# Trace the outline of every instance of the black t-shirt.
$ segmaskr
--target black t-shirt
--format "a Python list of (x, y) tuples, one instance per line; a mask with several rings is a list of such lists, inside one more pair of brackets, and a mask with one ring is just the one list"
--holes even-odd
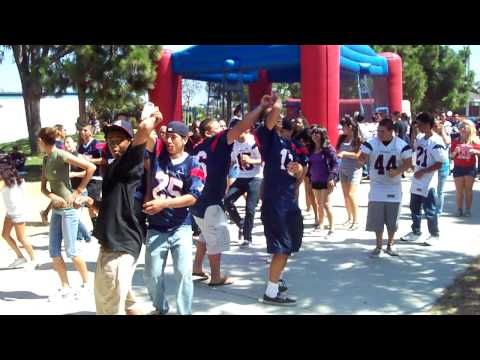
[(140, 220), (142, 214), (142, 210), (135, 198), (135, 192), (141, 183), (144, 170), (144, 160), (145, 144), (134, 147), (130, 146), (122, 157), (114, 161), (108, 165), (106, 171), (103, 181), (102, 190), (103, 198), (101, 204), (98, 219), (93, 234), (99, 241), (102, 246), (111, 251), (121, 251), (129, 253), (137, 259), (140, 253), (144, 237)]
[(397, 136), (401, 139), (408, 142), (407, 130), (408, 130), (407, 126), (403, 121), (399, 121), (395, 123), (394, 124), (394, 130)]

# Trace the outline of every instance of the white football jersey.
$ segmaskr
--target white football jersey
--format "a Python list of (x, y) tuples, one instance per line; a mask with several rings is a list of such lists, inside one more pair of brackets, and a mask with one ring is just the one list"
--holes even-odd
[(254, 178), (252, 177), (263, 178), (263, 165), (253, 165), (249, 164), (242, 166), (240, 159), (241, 159), (241, 155), (245, 154), (256, 160), (261, 159), (261, 155), (253, 135), (249, 134), (246, 139), (245, 142), (235, 141), (232, 151), (231, 155), (232, 163), (237, 163), (239, 168), (239, 173), (237, 178)]
[(376, 137), (361, 145), (361, 152), (369, 155), (370, 170), (369, 174), (370, 180), (370, 185), (369, 202), (401, 202), (402, 197), (401, 174), (393, 178), (387, 175), (390, 170), (401, 168), (402, 160), (412, 158), (412, 149), (407, 143), (398, 137), (394, 137), (388, 145), (386, 145)]
[[(448, 158), (446, 147), (442, 139), (438, 134), (435, 133), (426, 140), (424, 134), (419, 134), (416, 139), (415, 149), (416, 153), (415, 173), (419, 170), (427, 168), (438, 162), (444, 163)], [(424, 174), (422, 178), (418, 179), (412, 177), (411, 193), (417, 194), (422, 196), (427, 197), (429, 189), (436, 188), (438, 183), (437, 170), (435, 171)]]

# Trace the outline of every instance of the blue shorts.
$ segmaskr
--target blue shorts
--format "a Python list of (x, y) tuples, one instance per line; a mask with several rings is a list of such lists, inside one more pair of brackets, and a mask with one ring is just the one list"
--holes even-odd
[(476, 170), (475, 166), (471, 167), (461, 167), (455, 166), (453, 170), (453, 176), (454, 178), (459, 177), (469, 176), (475, 178), (477, 174), (477, 168)]
[(301, 211), (296, 203), (288, 204), (282, 202), (265, 199), (262, 203), (261, 214), (261, 219), (264, 226), (264, 231), (267, 242), (267, 252), (270, 254), (289, 254), (298, 252), (302, 244), (304, 226)]

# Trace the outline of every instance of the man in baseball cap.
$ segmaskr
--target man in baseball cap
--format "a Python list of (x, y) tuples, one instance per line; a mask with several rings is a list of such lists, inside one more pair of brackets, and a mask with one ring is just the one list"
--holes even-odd
[(115, 130), (118, 131), (123, 132), (130, 139), (132, 139), (134, 135), (133, 134), (133, 129), (131, 124), (129, 120), (123, 119), (117, 119), (110, 125), (105, 126), (103, 130), (106, 138), (108, 137), (108, 133)]
[(189, 130), (187, 126), (182, 122), (178, 121), (171, 121), (167, 126), (166, 133), (167, 131), (167, 135), (170, 133), (174, 133), (179, 135), (184, 138), (187, 138), (189, 134)]

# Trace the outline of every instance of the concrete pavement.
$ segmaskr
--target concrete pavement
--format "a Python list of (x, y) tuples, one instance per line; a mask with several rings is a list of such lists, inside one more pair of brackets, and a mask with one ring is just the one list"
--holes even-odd
[[(474, 204), (471, 218), (457, 218), (447, 214), (455, 212), (455, 196), (453, 179), (449, 178), (446, 187), (446, 214), (439, 221), (442, 238), (437, 245), (430, 247), (398, 243), (397, 248), (401, 256), (395, 259), (385, 255), (375, 260), (367, 255), (375, 247), (374, 235), (363, 231), (366, 220), (369, 183), (360, 184), (359, 195), (361, 229), (351, 232), (341, 228), (329, 239), (322, 237), (320, 232), (313, 232), (313, 213), (305, 218), (306, 226), (303, 249), (290, 259), (284, 276), (290, 289), (288, 294), (299, 299), (296, 307), (274, 307), (261, 304), (256, 300), (263, 295), (268, 268), (265, 241), (258, 212), (255, 222), (253, 248), (245, 249), (234, 246), (222, 257), (223, 269), (236, 280), (234, 285), (221, 288), (211, 288), (203, 283), (196, 282), (193, 309), (194, 314), (419, 314), (426, 313), (442, 292), (468, 265), (474, 257), (480, 255), (480, 243), (478, 235), (480, 229), (479, 184), (475, 184)], [(39, 193), (39, 183), (28, 183), (30, 217), (31, 221), (28, 232), (41, 264), (40, 269), (3, 270), (14, 258), (14, 254), (3, 241), (0, 246), (0, 299), (0, 314), (95, 314), (93, 295), (84, 299), (70, 302), (49, 303), (47, 297), (60, 285), (48, 255), (48, 228), (40, 226), (38, 212), (48, 204), (47, 200)], [(134, 289), (145, 312), (153, 309), (143, 282), (144, 257), (142, 253), (134, 277)], [(409, 192), (409, 178), (403, 182), (404, 193), (402, 211), (398, 237), (410, 231)], [(93, 243), (83, 245), (83, 252), (93, 282), (98, 245)], [(167, 267), (167, 290), (171, 313), (175, 313), (175, 284), (170, 257)], [(332, 196), (336, 223), (342, 223), (346, 218), (340, 186)], [(80, 277), (74, 270), (71, 262), (67, 261), (71, 282), (74, 287), (80, 285)], [(235, 226), (231, 225), (231, 238), (236, 241), (237, 231)], [(86, 211), (83, 212), (86, 224), (90, 225)], [(0, 206), (0, 217), (4, 217), (4, 209)], [(305, 208), (302, 191), (301, 207)], [(422, 230), (427, 233), (426, 220)], [(206, 262), (205, 269), (210, 271)]]

